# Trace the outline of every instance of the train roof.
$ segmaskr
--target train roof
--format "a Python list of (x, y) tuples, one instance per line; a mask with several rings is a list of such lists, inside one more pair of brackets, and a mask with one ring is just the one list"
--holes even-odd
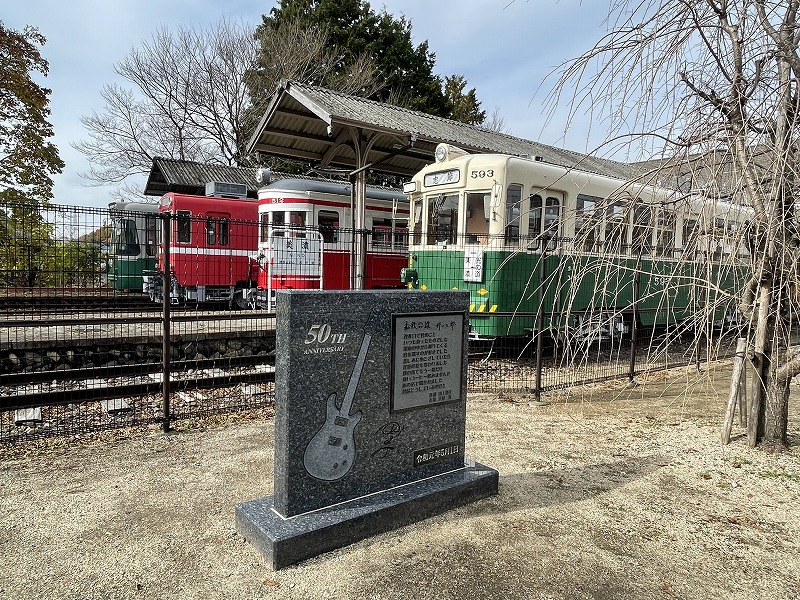
[[(288, 178), (279, 180), (261, 188), (261, 190), (282, 190), (298, 192), (311, 192), (324, 193), (345, 196), (350, 196), (352, 192), (352, 184), (327, 181), (312, 180), (297, 178)], [(405, 201), (408, 197), (400, 191), (387, 188), (380, 188), (368, 186), (366, 192), (368, 198), (389, 201), (400, 200)]]
[(144, 212), (157, 212), (159, 207), (158, 202), (151, 202), (139, 201), (133, 200), (135, 201), (113, 201), (108, 204), (109, 211)]

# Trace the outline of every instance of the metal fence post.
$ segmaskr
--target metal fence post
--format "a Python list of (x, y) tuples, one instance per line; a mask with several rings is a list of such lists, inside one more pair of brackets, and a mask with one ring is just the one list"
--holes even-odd
[(543, 319), (545, 291), (544, 287), (546, 271), (545, 263), (546, 255), (546, 241), (543, 241), (540, 257), (539, 280), (540, 300), (537, 308), (536, 325), (536, 334), (537, 338), (536, 343), (535, 380), (535, 398), (536, 402), (540, 402), (541, 398), (542, 380), (542, 363), (543, 341)]
[(640, 294), (641, 276), (641, 255), (638, 256), (635, 270), (633, 284), (632, 313), (631, 335), (630, 356), (629, 371), (628, 376), (630, 382), (634, 382), (636, 366), (638, 334), (638, 302)]
[(163, 213), (162, 231), (163, 249), (162, 253), (163, 259), (162, 272), (163, 284), (162, 291), (163, 320), (162, 327), (163, 336), (162, 353), (163, 376), (162, 381), (162, 407), (163, 419), (162, 426), (165, 433), (170, 431), (170, 393), (171, 389), (170, 372), (171, 347), (170, 340), (170, 326), (171, 278), (170, 248), (171, 238), (171, 213)]

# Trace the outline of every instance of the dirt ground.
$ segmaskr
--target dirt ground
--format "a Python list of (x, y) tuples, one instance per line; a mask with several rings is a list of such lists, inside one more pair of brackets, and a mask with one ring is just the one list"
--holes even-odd
[(43, 444), (7, 451), (0, 462), (0, 599), (241, 599), (250, 598), (369, 599), (617, 599), (798, 598), (800, 592), (800, 392), (792, 395), (790, 450), (778, 453), (749, 449), (737, 423), (732, 444), (722, 447), (719, 437), (731, 365), (723, 363), (698, 376), (689, 368), (655, 376), (630, 389), (617, 382), (546, 395), (541, 403), (519, 396), (474, 395), (468, 399), (467, 454), (500, 471), (500, 495), (275, 572), (234, 529), (234, 505), (272, 493), (273, 423), (270, 414), (182, 424), (180, 431), (167, 435), (154, 430), (107, 433), (92, 440)]

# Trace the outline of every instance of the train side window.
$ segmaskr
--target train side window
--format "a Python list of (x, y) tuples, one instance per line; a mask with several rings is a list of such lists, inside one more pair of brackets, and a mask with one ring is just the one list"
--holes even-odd
[(429, 198), (428, 233), (428, 244), (445, 243), (455, 243), (457, 238), (458, 230), (458, 203), (459, 199), (458, 194), (447, 195), (442, 194)]
[(467, 195), (465, 232), (467, 237), (467, 243), (476, 243), (485, 244), (489, 231), (489, 221), (486, 210), (489, 194), (485, 193), (468, 193)]
[(339, 240), (339, 213), (335, 211), (323, 210), (319, 210), (317, 217), (317, 224), (324, 243), (337, 243)]
[(219, 244), (226, 247), (229, 243), (229, 220), (226, 218), (220, 218), (219, 223)]
[(207, 217), (206, 222), (206, 244), (209, 246), (216, 244), (216, 223), (214, 217)]
[(633, 216), (632, 241), (632, 255), (646, 255), (651, 253), (652, 247), (653, 220), (652, 207), (647, 206), (638, 205), (634, 207)]
[(516, 245), (519, 243), (520, 221), (520, 216), (522, 197), (522, 186), (517, 184), (513, 184), (508, 186), (506, 193), (506, 215), (504, 233), (504, 237), (506, 245)]
[[(542, 233), (542, 197), (538, 194), (534, 194), (531, 198), (530, 207), (528, 210), (528, 238), (529, 242), (535, 242)], [(533, 244), (538, 247), (538, 243)]]
[(176, 215), (177, 225), (177, 237), (176, 241), (179, 243), (191, 243), (191, 211), (183, 211), (179, 210)]
[(393, 238), (394, 242), (394, 249), (403, 251), (407, 250), (409, 236), (409, 232), (407, 227), (399, 226), (395, 226), (394, 234)]
[(373, 219), (372, 238), (372, 247), (377, 248), (382, 248), (386, 249), (391, 248), (392, 242), (392, 223), (391, 219)]
[(598, 229), (600, 225), (602, 213), (598, 206), (602, 202), (602, 198), (580, 194), (576, 198), (575, 235), (575, 240), (576, 248), (586, 252), (590, 252), (598, 250)]
[[(551, 197), (547, 197), (545, 204), (544, 216), (542, 233), (552, 238), (558, 237), (560, 230), (560, 222), (561, 202), (559, 198)], [(548, 246), (555, 247), (555, 238)]]
[(658, 215), (657, 222), (656, 245), (656, 254), (660, 256), (669, 257), (674, 257), (675, 243), (676, 213), (670, 210), (662, 209)]
[(617, 253), (623, 253), (627, 244), (627, 236), (628, 226), (625, 201), (620, 200), (616, 200), (609, 203), (606, 209), (605, 238), (605, 246), (607, 250)]
[(682, 247), (683, 255), (687, 257), (695, 257), (699, 252), (699, 221), (695, 218), (692, 219), (688, 218), (683, 221), (682, 238)]

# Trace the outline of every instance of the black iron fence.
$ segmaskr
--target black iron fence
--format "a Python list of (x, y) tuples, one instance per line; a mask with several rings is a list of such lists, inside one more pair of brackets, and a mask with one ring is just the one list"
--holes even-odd
[[(222, 215), (165, 217), (154, 206), (141, 210), (0, 206), (0, 442), (13, 442), (54, 435), (69, 436), (110, 428), (159, 423), (165, 430), (176, 420), (271, 406), (274, 398), (274, 294), (277, 289), (295, 287), (346, 288), (354, 275), (349, 254), (358, 241), (366, 251), (361, 277), (371, 287), (423, 287), (435, 279), (431, 254), (425, 269), (401, 281), (400, 269), (409, 262), (405, 229), (382, 227), (365, 230), (289, 228), (271, 237), (263, 224)], [(632, 279), (629, 296), (610, 310), (608, 305), (581, 314), (578, 327), (571, 309), (557, 310), (553, 303), (513, 310), (482, 305), (481, 284), (466, 270), (464, 253), (446, 256), (441, 248), (439, 268), (473, 294), (472, 321), (500, 320), (506, 328), (514, 319), (532, 324), (512, 336), (474, 332), (469, 348), (468, 392), (539, 393), (599, 380), (634, 377), (644, 373), (720, 356), (713, 322), (689, 327), (678, 319), (675, 305), (638, 309)], [(525, 286), (510, 280), (512, 273), (530, 287), (536, 268), (504, 273), (508, 294)], [(553, 273), (545, 273), (535, 289), (553, 280)], [(571, 329), (558, 329), (556, 323), (572, 323)], [(662, 323), (664, 327), (643, 327), (641, 323)], [(481, 274), (488, 288), (491, 272)], [(412, 257), (412, 271), (421, 257)]]

